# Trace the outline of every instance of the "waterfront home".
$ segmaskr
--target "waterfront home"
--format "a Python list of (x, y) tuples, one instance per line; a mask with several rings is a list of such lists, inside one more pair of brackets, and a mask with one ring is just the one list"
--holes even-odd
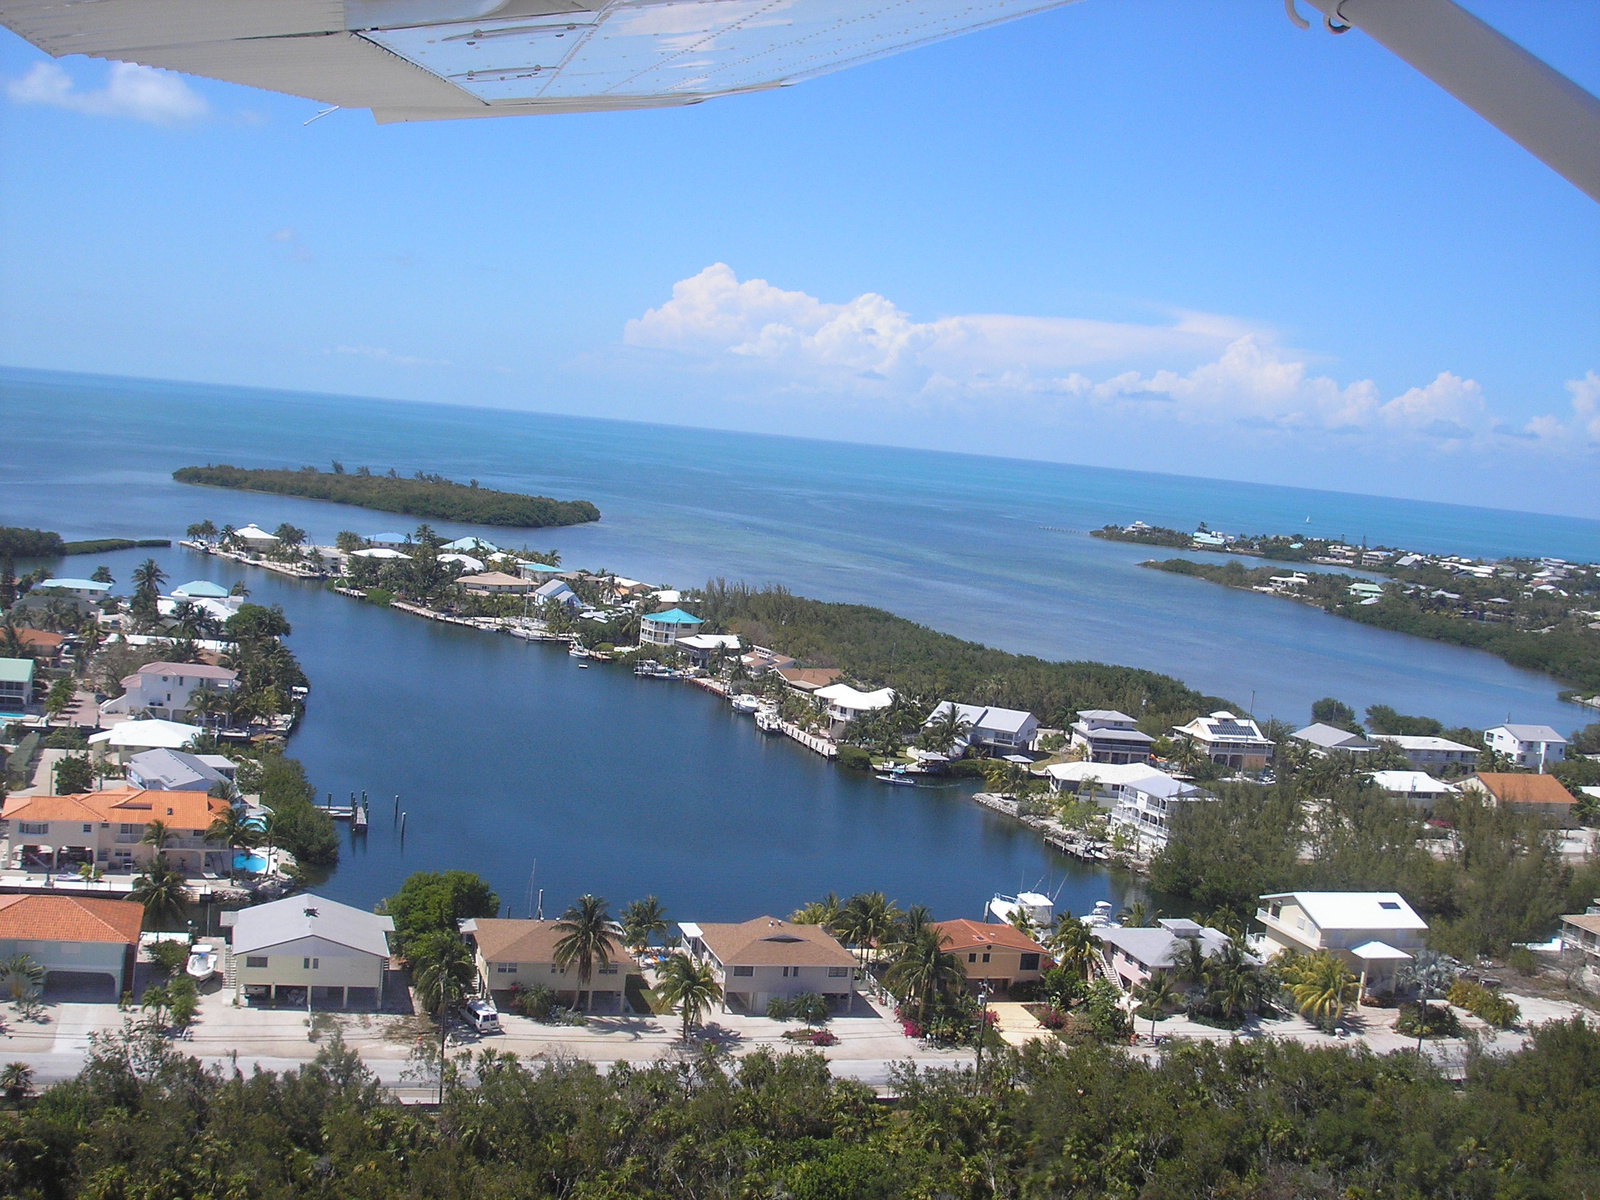
[(558, 603), (570, 609), (577, 609), (583, 607), (582, 601), (565, 581), (558, 579), (550, 579), (537, 586), (531, 594), (535, 604), (550, 602)]
[(1348, 594), (1365, 602), (1375, 602), (1382, 597), (1384, 590), (1383, 585), (1367, 582), (1357, 582), (1350, 585)]
[(10, 869), (46, 868), (52, 871), (88, 864), (110, 871), (131, 871), (144, 867), (158, 851), (143, 841), (151, 822), (161, 821), (169, 835), (163, 852), (169, 864), (190, 878), (228, 871), (232, 848), (206, 837), (210, 824), (229, 809), (228, 802), (197, 791), (169, 791), (121, 788), (70, 795), (9, 796), (0, 810), (0, 860)]
[(174, 620), (178, 618), (180, 606), (185, 605), (197, 612), (211, 617), (220, 624), (224, 624), (235, 615), (238, 606), (221, 600), (209, 598), (198, 598), (190, 600), (172, 597), (157, 597), (157, 614), (164, 620)]
[(813, 694), (826, 703), (830, 720), (839, 724), (846, 724), (866, 714), (890, 706), (894, 701), (895, 691), (887, 687), (864, 693), (845, 683), (835, 683), (816, 690)]
[(1424, 772), (1412, 770), (1383, 770), (1370, 773), (1370, 777), (1376, 785), (1397, 798), (1405, 800), (1413, 807), (1430, 813), (1438, 801), (1457, 792), (1457, 787), (1436, 779)]
[[(1094, 931), (1102, 943), (1104, 963), (1110, 968), (1113, 982), (1125, 993), (1148, 982), (1157, 975), (1172, 975), (1191, 942), (1198, 943), (1204, 955), (1210, 957), (1222, 951), (1231, 940), (1225, 933), (1187, 919), (1160, 919), (1154, 927), (1105, 926)], [(1260, 963), (1254, 955), (1246, 955), (1247, 961)]]
[(1462, 781), (1460, 790), (1486, 797), (1493, 807), (1502, 807), (1552, 818), (1562, 825), (1570, 825), (1576, 800), (1555, 777), (1543, 774), (1478, 772)]
[(185, 749), (205, 731), (198, 726), (160, 719), (135, 719), (121, 722), (103, 731), (90, 735), (87, 741), (93, 753), (125, 764), (134, 754), (153, 749)]
[(542, 582), (566, 573), (566, 569), (556, 565), (519, 559), (515, 560), (517, 573), (525, 579)]
[(1600, 898), (1596, 898), (1594, 903), (1587, 906), (1584, 913), (1563, 915), (1561, 919), (1560, 940), (1563, 950), (1577, 950), (1585, 955), (1591, 970), (1600, 969)]
[(112, 584), (86, 579), (65, 577), (48, 579), (36, 584), (17, 601), (26, 608), (45, 608), (55, 603), (70, 608), (81, 617), (96, 610), (100, 604), (111, 596)]
[(413, 544), (410, 536), (401, 532), (387, 531), (371, 535), (364, 539), (368, 547), (392, 550), (398, 550)]
[(1509, 758), (1514, 765), (1543, 773), (1548, 763), (1563, 761), (1567, 740), (1549, 725), (1509, 724), (1489, 728), (1484, 734), (1484, 743), (1492, 750)]
[(508, 1004), (513, 987), (527, 989), (542, 985), (554, 991), (558, 1003), (572, 1008), (578, 1007), (580, 990), (585, 993), (589, 1012), (622, 1013), (629, 960), (622, 949), (606, 964), (595, 961), (590, 982), (585, 986), (579, 983), (576, 965), (561, 966), (556, 962), (556, 945), (564, 935), (557, 920), (479, 918), (460, 921), (459, 929), (473, 951), (481, 987), (503, 1007)]
[(710, 965), (723, 991), (724, 1012), (732, 1008), (760, 1016), (773, 998), (791, 999), (802, 994), (822, 995), (834, 1009), (854, 1009), (856, 959), (821, 926), (790, 923), (767, 915), (741, 923), (727, 924), (678, 923), (686, 951), (693, 961)]
[(170, 594), (173, 599), (194, 601), (201, 600), (230, 601), (235, 608), (242, 604), (243, 598), (232, 596), (228, 588), (207, 580), (194, 580), (173, 588)]
[(236, 764), (221, 755), (198, 755), (179, 750), (161, 748), (133, 755), (126, 764), (126, 775), (129, 783), (136, 788), (158, 791), (194, 791), (207, 792), (217, 784), (231, 784), (236, 774)]
[(976, 922), (965, 918), (932, 923), (932, 927), (942, 935), (942, 948), (955, 957), (963, 972), (968, 989), (975, 992), (984, 987), (993, 995), (1006, 993), (1013, 985), (1037, 982), (1051, 962), (1043, 946), (1011, 924)]
[(738, 653), (741, 649), (741, 642), (738, 636), (733, 634), (705, 634), (701, 633), (678, 638), (676, 646), (687, 655), (695, 665), (703, 668), (708, 666), (713, 655), (718, 654)]
[(377, 561), (410, 560), (410, 555), (398, 549), (387, 547), (370, 547), (352, 551), (350, 556)]
[(33, 657), (21, 658), (0, 658), (0, 710), (19, 711), (33, 702), (35, 663)]
[(45, 994), (69, 992), (74, 998), (112, 1002), (132, 987), (138, 941), (144, 914), (141, 904), (121, 899), (56, 895), (0, 895), (0, 959), (24, 954), (43, 970)]
[(498, 571), (478, 574), (464, 575), (457, 579), (456, 583), (469, 593), (484, 595), (528, 594), (536, 589), (532, 581)]
[(1115, 807), (1121, 785), (1152, 776), (1171, 778), (1148, 763), (1132, 763), (1114, 764), (1079, 761), (1052, 764), (1038, 771), (1047, 777), (1052, 793), (1070, 793), (1083, 800), (1092, 800), (1103, 808), (1109, 810)]
[(1180, 805), (1215, 800), (1215, 795), (1158, 771), (1119, 783), (1116, 788), (1116, 800), (1109, 817), (1109, 826), (1113, 833), (1120, 831), (1134, 838), (1139, 850), (1152, 855), (1165, 848), (1170, 837), (1171, 819)]
[(203, 688), (215, 693), (232, 692), (237, 688), (238, 672), (225, 668), (199, 663), (154, 662), (140, 667), (137, 672), (122, 679), (124, 695), (102, 703), (99, 710), (103, 714), (153, 717), (162, 720), (175, 720), (190, 714), (195, 691)]
[(1227, 767), (1245, 770), (1262, 770), (1273, 752), (1273, 743), (1267, 739), (1253, 719), (1239, 716), (1225, 710), (1220, 710), (1173, 728), (1173, 733), (1192, 742), (1215, 763)]
[[(835, 682), (842, 672), (837, 668), (825, 668), (790, 666), (776, 668), (777, 673), (793, 690), (803, 693), (812, 693)], [(743, 660), (748, 662), (750, 656), (746, 655)]]
[(1070, 728), (1070, 744), (1081, 748), (1089, 761), (1109, 764), (1148, 763), (1153, 738), (1137, 729), (1135, 718), (1116, 710), (1079, 710)]
[(948, 717), (952, 710), (968, 727), (958, 742), (958, 746), (965, 745), (975, 746), (1002, 753), (1016, 753), (1027, 749), (1040, 722), (1029, 712), (996, 707), (976, 706), (945, 700), (936, 706), (929, 715), (925, 727)]
[(455, 552), (437, 554), (438, 563), (459, 567), (466, 574), (474, 574), (483, 572), (485, 568), (484, 561), (467, 554)]
[(306, 893), (237, 911), (231, 933), (229, 960), (235, 979), (235, 1003), (261, 1001), (307, 1007), (380, 1009), (390, 957), (389, 939), (394, 919)]
[(1427, 924), (1400, 895), (1393, 892), (1288, 892), (1263, 895), (1255, 917), (1265, 926), (1259, 942), (1269, 956), (1290, 948), (1308, 954), (1326, 950), (1338, 956), (1353, 973), (1359, 974), (1361, 996), (1393, 991), (1397, 966), (1412, 959), (1424, 947)]
[(276, 547), (280, 540), (275, 535), (260, 528), (252, 522), (243, 527), (235, 530), (232, 536), (234, 542), (243, 544), (248, 550), (260, 552)]
[(741, 656), (741, 663), (752, 676), (758, 678), (768, 671), (780, 671), (798, 666), (796, 659), (766, 647), (754, 645), (750, 652)]
[(701, 619), (679, 608), (673, 608), (666, 611), (642, 616), (640, 624), (640, 647), (675, 645), (680, 637), (696, 634), (704, 623)]
[(1325, 758), (1329, 753), (1365, 754), (1376, 748), (1374, 744), (1359, 734), (1323, 723), (1314, 723), (1291, 734), (1291, 738), (1309, 747), (1314, 755)]
[(444, 544), (439, 547), (442, 552), (475, 555), (488, 555), (492, 556), (501, 553), (501, 549), (496, 545), (478, 537), (469, 535)]
[(1375, 734), (1375, 740), (1392, 744), (1402, 753), (1413, 768), (1428, 770), (1452, 765), (1473, 766), (1481, 753), (1478, 748), (1436, 736)]

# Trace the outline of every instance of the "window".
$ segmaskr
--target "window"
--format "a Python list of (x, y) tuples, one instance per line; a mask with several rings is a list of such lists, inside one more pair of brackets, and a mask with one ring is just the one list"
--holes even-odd
[(1025, 953), (1020, 956), (1019, 969), (1023, 971), (1031, 971), (1039, 969), (1040, 961), (1040, 955), (1035, 953)]
[(1391, 901), (1379, 901), (1379, 907), (1385, 910), (1394, 911), (1399, 911), (1400, 907), (1399, 903)]
[(977, 960), (976, 951), (968, 954), (968, 963), (975, 963)]
[(618, 966), (614, 963), (603, 965), (598, 968), (598, 974), (605, 975), (614, 975), (618, 973)]
[(317, 970), (320, 966), (320, 962), (319, 958), (307, 957), (303, 959), (303, 969), (308, 970)]
[(247, 956), (246, 961), (246, 967), (252, 969), (266, 969), (269, 961), (267, 956)]
[(516, 974), (518, 969), (517, 964), (501, 962), (496, 964), (496, 972), (499, 974)]
[(18, 827), (19, 833), (25, 835), (44, 835), (48, 833), (48, 822), (19, 822)]
[(142, 832), (143, 825), (136, 823), (121, 823), (119, 827), (119, 832), (125, 835), (138, 834)]
[(86, 823), (82, 825), (82, 830), (85, 834), (94, 832), (94, 825), (91, 823)]
[(849, 967), (828, 967), (828, 978), (843, 978), (848, 976), (850, 968)]
[(986, 952), (982, 954), (982, 963), (989, 963), (991, 957), (990, 953)]
[(736, 966), (732, 967), (732, 975), (736, 977), (749, 977), (753, 976), (753, 966)]

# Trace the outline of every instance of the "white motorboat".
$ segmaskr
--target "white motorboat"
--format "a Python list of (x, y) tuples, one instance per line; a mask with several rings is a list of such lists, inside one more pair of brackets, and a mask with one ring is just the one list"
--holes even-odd
[(730, 697), (730, 705), (737, 712), (748, 714), (754, 714), (761, 706), (761, 698), (753, 694), (741, 694)]
[(216, 947), (208, 945), (198, 945), (193, 947), (186, 964), (186, 973), (199, 983), (209, 979), (218, 971), (218, 952)]
[(573, 643), (569, 648), (568, 652), (569, 656), (576, 658), (587, 658), (591, 655), (588, 649), (577, 643)]

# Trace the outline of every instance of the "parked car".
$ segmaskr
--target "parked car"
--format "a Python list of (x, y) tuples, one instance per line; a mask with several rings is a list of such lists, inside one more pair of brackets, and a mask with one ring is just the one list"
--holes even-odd
[(503, 1032), (499, 1022), (497, 1010), (487, 1000), (475, 999), (468, 1002), (464, 1007), (463, 1016), (467, 1024), (479, 1035), (494, 1034)]

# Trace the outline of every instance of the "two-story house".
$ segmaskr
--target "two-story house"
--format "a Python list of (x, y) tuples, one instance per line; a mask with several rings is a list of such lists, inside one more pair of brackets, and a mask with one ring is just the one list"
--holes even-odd
[(239, 910), (234, 917), (228, 954), (235, 983), (235, 1003), (252, 1001), (299, 1007), (381, 1009), (390, 956), (388, 936), (393, 930), (393, 919), (307, 893)]
[(1256, 916), (1265, 929), (1259, 943), (1270, 956), (1288, 948), (1308, 954), (1326, 950), (1338, 956), (1359, 979), (1361, 996), (1394, 990), (1396, 968), (1424, 948), (1427, 923), (1395, 892), (1291, 892), (1263, 895)]
[(211, 823), (230, 808), (228, 802), (197, 791), (160, 791), (126, 788), (64, 796), (9, 796), (0, 812), (0, 860), (13, 869), (46, 869), (54, 871), (89, 863), (110, 872), (140, 870), (158, 851), (143, 840), (152, 822), (162, 821), (168, 836), (163, 852), (169, 865), (191, 878), (228, 872), (231, 847), (205, 837)]
[(0, 711), (20, 712), (33, 702), (35, 667), (35, 660), (31, 657), (19, 658), (0, 658)]
[(1375, 749), (1375, 744), (1359, 734), (1334, 726), (1318, 722), (1291, 733), (1291, 738), (1309, 748), (1313, 754), (1323, 758), (1332, 753), (1365, 754)]
[(645, 647), (674, 645), (679, 637), (698, 633), (704, 623), (701, 619), (679, 608), (673, 608), (666, 611), (640, 616), (640, 646)]
[(1514, 724), (1508, 723), (1488, 729), (1484, 734), (1484, 743), (1490, 749), (1509, 758), (1515, 766), (1543, 773), (1548, 764), (1563, 761), (1567, 740), (1549, 725)]
[(1192, 742), (1215, 763), (1230, 768), (1246, 770), (1262, 770), (1275, 749), (1273, 743), (1266, 737), (1253, 719), (1239, 716), (1225, 710), (1198, 717), (1187, 724), (1173, 728), (1173, 733)]
[(234, 691), (237, 686), (237, 671), (202, 663), (181, 663), (155, 662), (140, 667), (137, 672), (122, 679), (125, 695), (107, 701), (100, 706), (100, 712), (107, 714), (150, 717), (162, 720), (177, 720), (190, 714), (196, 692), (203, 689), (219, 693)]
[(1000, 754), (1024, 752), (1028, 749), (1039, 726), (1038, 719), (1029, 712), (990, 706), (979, 706), (946, 701), (936, 706), (928, 718), (928, 722), (948, 720), (948, 714), (953, 711), (966, 728), (961, 740), (968, 745), (981, 747)]
[(1109, 826), (1113, 832), (1120, 830), (1133, 837), (1141, 850), (1153, 854), (1166, 847), (1170, 834), (1172, 816), (1181, 805), (1216, 799), (1211, 793), (1161, 772), (1153, 771), (1118, 784), (1115, 789), (1116, 799), (1109, 815)]
[(96, 610), (100, 604), (111, 596), (112, 584), (78, 578), (51, 578), (36, 584), (19, 599), (19, 603), (28, 608), (45, 608), (54, 603), (69, 607), (81, 617)]
[(894, 689), (886, 687), (865, 693), (845, 683), (835, 683), (816, 690), (813, 694), (826, 703), (829, 719), (837, 727), (841, 727), (871, 712), (888, 707), (894, 702), (895, 694)]
[[(1191, 941), (1197, 942), (1206, 957), (1214, 956), (1226, 946), (1230, 940), (1225, 933), (1186, 919), (1160, 919), (1154, 927), (1105, 926), (1094, 931), (1102, 944), (1105, 962), (1109, 965), (1115, 983), (1126, 993), (1162, 974), (1172, 974)], [(1251, 962), (1259, 961), (1253, 956), (1248, 956)]]
[(501, 1008), (508, 1007), (511, 990), (542, 986), (552, 989), (561, 1005), (577, 1008), (581, 1000), (589, 1011), (615, 1014), (624, 1011), (626, 982), (631, 964), (625, 951), (619, 946), (616, 955), (605, 962), (594, 961), (590, 980), (586, 986), (579, 981), (577, 966), (557, 963), (556, 945), (564, 935), (556, 920), (480, 918), (463, 920), (459, 930), (473, 950), (481, 987)]
[(839, 942), (819, 926), (793, 923), (766, 916), (735, 924), (678, 923), (686, 951), (694, 962), (710, 964), (724, 993), (723, 1005), (760, 1016), (772, 998), (792, 999), (803, 994), (821, 994), (835, 1010), (851, 1010), (854, 1004), (856, 960)]
[(1070, 743), (1084, 750), (1086, 759), (1091, 762), (1113, 764), (1148, 763), (1153, 738), (1137, 729), (1135, 718), (1118, 710), (1079, 710), (1070, 728)]
[(1375, 734), (1375, 740), (1395, 746), (1405, 757), (1411, 767), (1418, 770), (1431, 771), (1448, 767), (1472, 767), (1477, 763), (1480, 752), (1478, 748), (1438, 736)]
[(932, 927), (942, 935), (941, 948), (954, 956), (965, 977), (968, 989), (975, 992), (986, 985), (991, 994), (1004, 994), (1015, 984), (1036, 982), (1053, 963), (1044, 947), (1011, 924), (980, 922), (964, 919), (934, 922)]

